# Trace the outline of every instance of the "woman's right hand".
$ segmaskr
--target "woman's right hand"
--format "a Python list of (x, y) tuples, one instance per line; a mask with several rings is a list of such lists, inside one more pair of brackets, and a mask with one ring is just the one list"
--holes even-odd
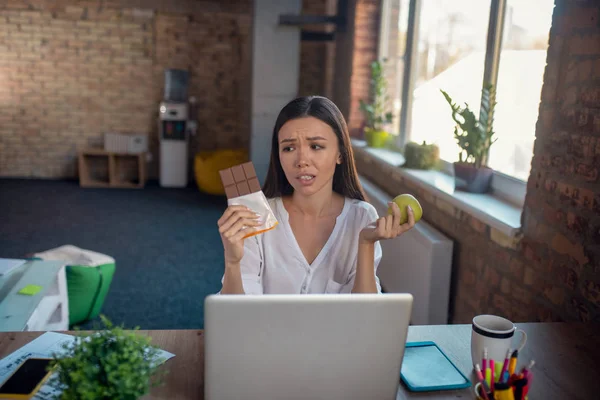
[(224, 248), (225, 258), (226, 265), (239, 263), (243, 257), (244, 245), (244, 236), (256, 230), (261, 224), (259, 220), (260, 216), (246, 207), (241, 205), (230, 205), (225, 211), (218, 221), (219, 230)]

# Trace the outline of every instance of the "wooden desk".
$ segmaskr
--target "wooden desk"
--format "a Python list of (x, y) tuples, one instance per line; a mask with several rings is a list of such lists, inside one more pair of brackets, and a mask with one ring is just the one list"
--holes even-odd
[[(587, 400), (597, 398), (600, 391), (600, 374), (596, 366), (600, 357), (600, 344), (599, 325), (568, 323), (532, 323), (517, 325), (528, 334), (528, 342), (520, 358), (519, 366), (533, 358), (536, 360), (534, 380), (529, 396), (530, 400), (543, 399)], [(163, 366), (170, 371), (166, 378), (166, 385), (156, 389), (144, 399), (202, 399), (204, 367), (203, 363), (204, 341), (203, 332), (199, 330), (140, 331), (151, 336), (154, 344), (177, 355)], [(462, 370), (467, 373), (471, 370), (470, 349), (470, 325), (441, 325), (437, 326), (414, 326), (409, 328), (408, 341), (434, 340)], [(16, 333), (0, 333), (0, 357), (4, 357), (41, 334), (41, 332), (20, 332)], [(410, 393), (400, 384), (397, 399), (427, 398), (432, 399), (473, 399), (472, 389), (452, 391), (421, 393)]]

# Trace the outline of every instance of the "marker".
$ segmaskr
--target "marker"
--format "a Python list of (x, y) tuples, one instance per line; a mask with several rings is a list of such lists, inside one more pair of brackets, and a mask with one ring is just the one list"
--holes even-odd
[(480, 368), (479, 364), (476, 364), (475, 368), (476, 372), (476, 374), (481, 384), (483, 397), (487, 400), (490, 400), (487, 394), (489, 391), (490, 393), (489, 387), (486, 382), (482, 374), (481, 368)]
[(509, 375), (512, 376), (515, 372), (517, 361), (518, 354), (518, 350), (515, 350), (512, 354), (509, 365)]
[(506, 373), (508, 369), (508, 365), (510, 360), (511, 349), (508, 349), (499, 378), (500, 381), (505, 382), (509, 379), (505, 378), (505, 373)]
[(485, 371), (485, 379), (487, 384), (491, 391), (492, 386), (491, 381), (491, 370), (489, 366), (488, 367)]
[(496, 361), (495, 363), (495, 367), (494, 372), (495, 382), (499, 382), (501, 381), (502, 373), (501, 374), (502, 368), (503, 366), (501, 361)]

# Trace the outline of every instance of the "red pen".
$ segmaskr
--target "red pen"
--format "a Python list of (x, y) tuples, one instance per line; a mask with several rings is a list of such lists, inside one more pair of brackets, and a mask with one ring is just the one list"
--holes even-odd
[(476, 364), (475, 368), (476, 372), (476, 374), (481, 384), (481, 389), (482, 395), (486, 400), (490, 400), (487, 394), (490, 391), (486, 381), (484, 378), (480, 368), (479, 364)]
[[(509, 360), (510, 362), (511, 349), (508, 349), (501, 372), (500, 376), (499, 377), (499, 381), (504, 381), (504, 378), (505, 374), (508, 370)], [(508, 379), (505, 380), (508, 381)]]

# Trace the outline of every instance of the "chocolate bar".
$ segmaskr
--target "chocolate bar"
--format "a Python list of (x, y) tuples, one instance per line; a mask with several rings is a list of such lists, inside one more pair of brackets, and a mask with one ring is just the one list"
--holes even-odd
[(219, 171), (220, 176), (224, 187), (227, 198), (229, 199), (257, 192), (261, 190), (261, 189), (252, 161)]

